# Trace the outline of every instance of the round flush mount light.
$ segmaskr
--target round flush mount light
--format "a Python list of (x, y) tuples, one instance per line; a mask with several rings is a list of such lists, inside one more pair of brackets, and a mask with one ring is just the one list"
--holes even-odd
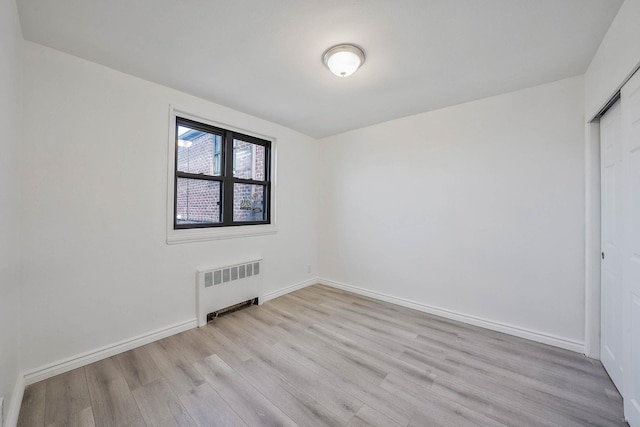
[(179, 147), (183, 147), (187, 148), (191, 147), (192, 143), (192, 141), (190, 140), (178, 139), (178, 145)]
[(365, 54), (363, 50), (355, 45), (347, 44), (340, 44), (330, 48), (323, 54), (323, 62), (334, 75), (341, 77), (346, 77), (354, 73), (365, 61)]

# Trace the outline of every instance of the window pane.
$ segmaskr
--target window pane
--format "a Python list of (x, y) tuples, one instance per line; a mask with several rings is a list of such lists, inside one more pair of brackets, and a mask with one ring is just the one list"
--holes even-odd
[(234, 184), (234, 205), (233, 220), (237, 222), (258, 221), (265, 221), (265, 187), (261, 185), (243, 184)]
[(246, 142), (241, 140), (234, 139), (233, 144), (233, 159), (234, 177), (238, 178), (260, 180), (265, 180), (265, 149), (263, 146)]
[(192, 129), (186, 126), (178, 125), (177, 162), (178, 171), (196, 174), (203, 174), (213, 176), (219, 176), (221, 173), (221, 155), (222, 137), (219, 135)]
[(176, 224), (188, 224), (217, 223), (221, 222), (221, 182), (195, 179), (178, 178), (177, 183), (176, 218)]

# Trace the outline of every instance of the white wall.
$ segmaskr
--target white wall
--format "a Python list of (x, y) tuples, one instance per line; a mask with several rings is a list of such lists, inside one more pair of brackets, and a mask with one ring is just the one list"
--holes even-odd
[(587, 70), (585, 77), (586, 95), (585, 99), (586, 107), (586, 118), (591, 119), (602, 109), (613, 94), (618, 91), (623, 84), (640, 64), (640, 0), (625, 0), (598, 49)]
[(21, 143), (20, 125), (21, 115), (20, 99), (21, 95), (21, 51), (22, 39), (15, 0), (0, 0), (0, 130), (0, 223), (0, 397), (5, 397), (5, 414), (8, 410), (10, 399), (20, 375), (19, 346), (20, 263), (20, 210), (18, 157), (17, 150)]
[[(146, 333), (195, 318), (195, 273), (197, 268), (239, 261), (258, 255), (264, 256), (264, 292), (271, 292), (312, 278), (316, 273), (307, 274), (307, 264), (316, 265), (315, 227), (316, 221), (315, 169), (317, 154), (317, 141), (285, 128), (209, 102), (31, 43), (25, 43), (24, 103), (25, 141), (22, 152), (24, 177), (23, 191), (28, 194), (23, 215), (25, 225), (25, 275), (23, 319), (24, 367), (26, 371)], [(274, 235), (172, 245), (166, 245), (167, 154), (169, 103), (216, 121), (277, 138), (278, 174), (277, 204), (278, 232)]]
[(573, 78), (356, 130), (322, 140), (320, 148), (319, 262), (321, 276), (332, 281), (454, 312), (559, 338), (562, 344), (580, 348), (584, 338), (584, 78)]

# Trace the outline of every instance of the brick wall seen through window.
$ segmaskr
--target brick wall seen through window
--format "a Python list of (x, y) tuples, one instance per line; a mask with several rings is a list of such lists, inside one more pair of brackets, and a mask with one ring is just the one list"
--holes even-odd
[(265, 140), (181, 118), (176, 118), (176, 129), (175, 219), (173, 228), (193, 228), (261, 224), (270, 223), (270, 141)]

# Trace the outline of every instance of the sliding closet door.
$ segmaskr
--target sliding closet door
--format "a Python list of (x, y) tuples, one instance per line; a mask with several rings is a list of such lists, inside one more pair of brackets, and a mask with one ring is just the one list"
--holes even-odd
[(622, 150), (621, 103), (620, 100), (605, 113), (600, 122), (601, 140), (601, 187), (602, 225), (601, 308), (601, 361), (618, 389), (622, 394), (623, 388), (623, 285), (622, 270), (623, 208), (622, 179), (623, 175)]
[(625, 84), (621, 91), (623, 145), (622, 156), (624, 167), (624, 193), (625, 207), (623, 265), (624, 277), (624, 340), (625, 346), (624, 381), (624, 394), (625, 415), (631, 427), (640, 427), (640, 72), (636, 72), (634, 76)]

